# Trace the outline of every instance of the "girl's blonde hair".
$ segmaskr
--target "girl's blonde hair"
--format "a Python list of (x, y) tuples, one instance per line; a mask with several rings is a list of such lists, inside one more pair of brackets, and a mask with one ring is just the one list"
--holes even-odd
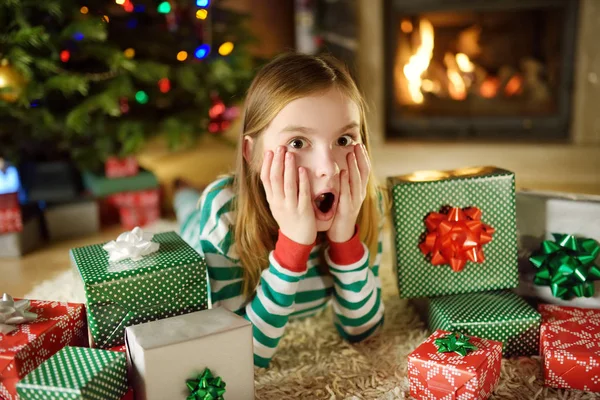
[[(236, 216), (234, 234), (236, 249), (243, 267), (243, 292), (246, 296), (253, 293), (260, 279), (261, 271), (269, 266), (268, 253), (274, 249), (278, 233), (278, 225), (272, 216), (260, 178), (260, 165), (262, 158), (260, 139), (261, 134), (275, 117), (287, 104), (296, 99), (335, 88), (341, 91), (357, 104), (360, 114), (360, 135), (369, 155), (370, 153), (369, 135), (366, 123), (366, 105), (356, 85), (347, 70), (334, 58), (326, 56), (314, 56), (293, 53), (282, 55), (274, 59), (260, 70), (252, 82), (247, 94), (243, 119), (243, 129), (238, 148), (236, 169), (234, 177), (233, 189), (237, 196), (234, 206)], [(360, 238), (368, 247), (373, 261), (378, 249), (378, 237), (380, 221), (383, 217), (379, 202), (384, 200), (385, 192), (378, 187), (372, 170), (367, 185), (367, 194), (362, 206), (357, 222), (360, 228)], [(254, 139), (254, 153), (249, 164), (243, 156), (243, 142), (246, 135)]]

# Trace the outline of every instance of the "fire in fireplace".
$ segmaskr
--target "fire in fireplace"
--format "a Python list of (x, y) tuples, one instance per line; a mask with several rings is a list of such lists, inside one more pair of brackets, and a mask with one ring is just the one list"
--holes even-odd
[(558, 139), (567, 137), (570, 105), (577, 0), (482, 0), (478, 1), (456, 0), (424, 0), (417, 2), (406, 0), (390, 0), (387, 6), (388, 21), (386, 55), (388, 69), (387, 102), (388, 129), (394, 136), (447, 138), (469, 137), (503, 139)]

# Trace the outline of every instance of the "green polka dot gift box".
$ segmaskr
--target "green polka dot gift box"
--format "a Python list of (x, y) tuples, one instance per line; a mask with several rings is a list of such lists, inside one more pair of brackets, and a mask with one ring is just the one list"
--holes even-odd
[(388, 187), (392, 201), (393, 245), (400, 298), (414, 298), (513, 288), (518, 285), (516, 216), (515, 211), (515, 176), (512, 172), (494, 167), (475, 167), (449, 171), (422, 171), (408, 175), (388, 178)]
[(128, 389), (126, 359), (125, 354), (105, 350), (67, 346), (37, 368), (17, 384), (17, 392), (21, 400), (120, 400)]
[[(72, 263), (78, 270), (83, 281), (86, 295), (88, 315), (88, 324), (94, 347), (106, 349), (123, 344), (125, 328), (129, 326), (188, 313), (208, 309), (206, 264), (204, 259), (175, 232), (155, 234), (149, 241), (141, 240), (135, 243), (133, 252), (158, 245), (158, 250), (139, 257), (127, 258), (117, 261), (110, 261), (108, 251), (100, 244), (71, 249), (70, 254)], [(126, 232), (117, 238), (116, 245), (118, 251), (122, 236), (130, 233)], [(142, 231), (136, 228), (131, 233)]]
[(428, 313), (428, 323), (430, 331), (440, 329), (460, 332), (466, 335), (503, 342), (503, 355), (507, 357), (514, 356), (529, 356), (539, 354), (539, 344), (541, 315), (521, 298), (511, 291), (503, 290), (436, 297), (429, 300)]

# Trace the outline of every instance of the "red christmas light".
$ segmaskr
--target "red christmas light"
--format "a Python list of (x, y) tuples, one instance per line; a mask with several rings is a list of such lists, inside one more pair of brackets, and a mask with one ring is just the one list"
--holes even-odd
[(63, 50), (62, 52), (61, 50), (60, 57), (61, 61), (65, 63), (69, 61), (70, 57), (70, 52), (67, 50)]
[(158, 81), (159, 90), (163, 93), (166, 93), (170, 91), (171, 88), (170, 81), (168, 78), (163, 78)]
[(126, 12), (132, 12), (134, 11), (134, 7), (133, 3), (129, 0), (125, 0), (123, 7)]

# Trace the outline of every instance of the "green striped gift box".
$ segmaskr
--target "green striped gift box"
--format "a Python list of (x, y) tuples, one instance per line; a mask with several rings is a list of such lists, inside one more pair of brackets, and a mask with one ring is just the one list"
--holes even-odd
[(494, 291), (437, 297), (430, 299), (428, 313), (428, 321), (430, 332), (438, 329), (459, 332), (472, 336), (503, 342), (503, 356), (527, 356), (539, 354), (539, 335), (541, 320), (541, 315), (521, 298), (511, 291)]
[(21, 400), (119, 400), (128, 389), (127, 380), (126, 357), (124, 353), (88, 348), (67, 346), (53, 356), (29, 374), (17, 384), (17, 392)]

